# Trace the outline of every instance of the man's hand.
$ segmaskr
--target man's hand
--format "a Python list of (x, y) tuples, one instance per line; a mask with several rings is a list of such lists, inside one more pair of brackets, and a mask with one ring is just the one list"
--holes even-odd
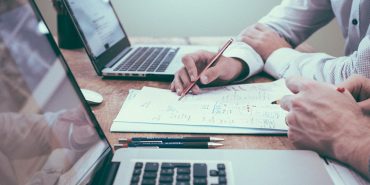
[(303, 79), (297, 78), (289, 78), (286, 82), (287, 87), (296, 95), (285, 96), (281, 101), (281, 107), (289, 112), (286, 118), (289, 126), (288, 136), (291, 141), (297, 148), (313, 150), (323, 155), (337, 159), (352, 166), (363, 174), (368, 175), (368, 166), (370, 150), (370, 116), (363, 114), (362, 109), (353, 98), (344, 93), (338, 92), (334, 86)]
[(247, 29), (243, 30), (239, 36), (241, 41), (242, 41), (250, 45), (261, 56), (264, 61), (266, 61), (269, 56), (276, 50), (282, 48), (291, 48), (290, 44), (283, 38), (280, 35), (270, 28), (262, 24), (258, 23), (256, 23), (256, 24), (246, 28)]
[[(195, 81), (198, 76), (204, 69), (214, 56), (216, 54), (206, 51), (200, 51), (195, 53), (189, 54), (183, 57), (182, 61), (184, 65), (175, 75), (173, 82), (171, 84), (170, 89), (180, 95), (184, 88), (186, 88), (191, 82)], [(208, 84), (213, 83), (219, 85), (228, 83), (233, 80), (237, 78), (242, 72), (243, 64), (239, 61), (237, 59), (221, 56), (218, 60), (215, 65), (211, 67), (200, 76), (200, 82), (203, 84)], [(192, 94), (199, 94), (201, 90), (197, 84), (192, 89)]]

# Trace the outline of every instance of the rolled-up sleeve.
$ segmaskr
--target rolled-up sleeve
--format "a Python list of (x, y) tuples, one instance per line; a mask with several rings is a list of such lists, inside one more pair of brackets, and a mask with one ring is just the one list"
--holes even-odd
[(264, 67), (264, 71), (276, 78), (280, 78), (292, 76), (301, 76), (319, 81), (329, 82), (335, 84), (342, 82), (350, 76), (354, 74), (358, 74), (370, 78), (370, 37), (368, 34), (361, 42), (357, 50), (352, 55), (340, 57), (334, 57), (324, 53), (302, 53), (292, 49), (285, 48), (279, 49), (272, 53), (272, 55), (268, 58)]

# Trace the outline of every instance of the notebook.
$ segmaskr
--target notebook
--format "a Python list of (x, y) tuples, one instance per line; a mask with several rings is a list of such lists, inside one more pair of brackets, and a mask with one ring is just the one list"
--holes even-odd
[(35, 6), (23, 1), (5, 0), (0, 0), (2, 7), (0, 11), (0, 67), (1, 104), (0, 108), (1, 130), (0, 138), (1, 142), (0, 153), (0, 179), (3, 184), (117, 184), (125, 185), (132, 184), (223, 184), (236, 185), (249, 183), (254, 184), (332, 184), (332, 181), (325, 168), (325, 164), (316, 153), (308, 151), (260, 150), (212, 150), (190, 149), (151, 149), (129, 148), (117, 150), (114, 154), (104, 134), (81, 92), (73, 76), (43, 22), (37, 19), (39, 14)]
[(116, 77), (127, 77), (158, 79), (172, 79), (174, 75), (182, 66), (181, 58), (188, 53), (194, 52), (200, 49), (204, 49), (212, 51), (216, 51), (217, 47), (203, 46), (181, 46), (159, 45), (131, 45), (128, 36), (116, 15), (112, 5), (109, 0), (92, 0), (88, 1), (72, 0), (63, 0), (68, 10), (68, 12), (78, 31), (84, 44), (85, 48), (98, 75)]

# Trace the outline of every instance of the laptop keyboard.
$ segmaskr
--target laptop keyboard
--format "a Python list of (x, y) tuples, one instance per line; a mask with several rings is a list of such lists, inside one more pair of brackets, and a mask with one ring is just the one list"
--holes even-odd
[(131, 179), (130, 183), (133, 185), (190, 185), (190, 184), (197, 185), (205, 185), (209, 184), (214, 185), (226, 185), (227, 183), (226, 167), (225, 163), (198, 163), (158, 162), (136, 162)]
[(179, 48), (164, 47), (139, 47), (123, 62), (114, 69), (114, 71), (133, 71), (146, 72), (144, 71), (151, 72), (163, 72), (165, 71), (176, 54), (178, 52)]

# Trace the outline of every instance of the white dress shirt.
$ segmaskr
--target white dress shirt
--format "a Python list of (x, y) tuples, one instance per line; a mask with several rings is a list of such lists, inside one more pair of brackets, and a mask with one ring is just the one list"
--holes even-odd
[(255, 56), (255, 51), (246, 44), (236, 43), (225, 52), (225, 56), (238, 58), (244, 61), (248, 64), (250, 73), (247, 77), (255, 74), (262, 70), (261, 65), (264, 71), (276, 78), (288, 77), (298, 75), (320, 81), (336, 84), (346, 79), (353, 74), (359, 74), (370, 78), (370, 0), (284, 0), (281, 4), (277, 6), (266, 16), (262, 18), (259, 22), (269, 26), (276, 31), (282, 36), (294, 47), (306, 40), (313, 33), (336, 17), (342, 32), (345, 39), (345, 56), (341, 57), (336, 57), (323, 53), (305, 53), (299, 52), (293, 49), (285, 48), (279, 49), (273, 52), (264, 66), (261, 59)]

